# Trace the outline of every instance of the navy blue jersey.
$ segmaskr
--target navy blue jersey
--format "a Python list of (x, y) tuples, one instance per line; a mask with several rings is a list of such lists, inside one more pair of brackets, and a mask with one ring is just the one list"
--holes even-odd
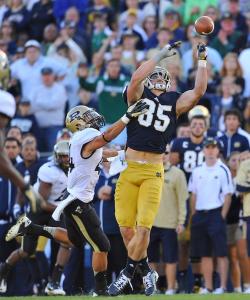
[(171, 147), (171, 152), (175, 152), (179, 153), (180, 159), (179, 167), (184, 171), (187, 181), (188, 182), (190, 176), (193, 169), (204, 161), (204, 157), (202, 149), (203, 147), (202, 143), (198, 144), (193, 143), (190, 138), (177, 138), (173, 140)]
[[(178, 97), (179, 99), (180, 94), (176, 92), (165, 92), (158, 96), (152, 93), (148, 88), (144, 87), (143, 93), (141, 97), (149, 106), (149, 109), (147, 113), (131, 120), (127, 126), (127, 146), (134, 150), (141, 151), (151, 152), (156, 153), (165, 153), (166, 145), (171, 142), (172, 137), (175, 133), (176, 127), (176, 104)], [(124, 99), (127, 104), (127, 87), (123, 94)]]
[(224, 158), (228, 158), (232, 152), (237, 151), (239, 152), (248, 151), (250, 150), (250, 148), (248, 140), (246, 137), (237, 132), (232, 135), (233, 136), (229, 136), (226, 134), (222, 135), (219, 139), (223, 144), (223, 151), (222, 149), (223, 156)]

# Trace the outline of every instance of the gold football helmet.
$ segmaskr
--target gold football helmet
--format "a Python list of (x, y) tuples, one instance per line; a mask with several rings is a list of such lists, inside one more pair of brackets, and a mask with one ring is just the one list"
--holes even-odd
[(8, 87), (8, 85), (10, 77), (10, 72), (8, 58), (6, 54), (1, 50), (0, 51), (0, 88), (4, 90), (6, 90)]
[(65, 124), (66, 122), (66, 126), (71, 132), (75, 132), (87, 128), (94, 128), (99, 130), (99, 129), (105, 125), (105, 121), (103, 116), (99, 114), (95, 111), (87, 106), (80, 105), (71, 109), (67, 114)]
[(197, 117), (202, 117), (206, 120), (207, 126), (209, 126), (210, 120), (210, 115), (209, 111), (205, 106), (201, 105), (197, 105), (195, 106), (189, 111), (188, 116), (189, 121), (193, 120), (192, 119), (192, 118)]
[[(63, 140), (58, 142), (57, 142), (54, 147), (54, 151), (53, 153), (54, 157), (54, 161), (58, 166), (64, 170), (67, 170), (69, 166), (69, 142), (65, 140)], [(61, 156), (68, 156), (68, 159), (65, 159)]]

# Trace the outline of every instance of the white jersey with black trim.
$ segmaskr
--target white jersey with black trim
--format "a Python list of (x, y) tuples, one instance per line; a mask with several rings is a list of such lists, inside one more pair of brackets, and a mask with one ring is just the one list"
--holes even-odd
[(94, 191), (96, 183), (99, 177), (99, 165), (102, 160), (102, 148), (96, 150), (87, 158), (83, 158), (81, 155), (82, 150), (85, 145), (96, 137), (102, 134), (101, 132), (92, 128), (88, 128), (81, 131), (74, 133), (71, 139), (69, 144), (70, 150), (70, 167), (68, 175), (68, 182), (67, 189), (70, 194), (74, 197), (86, 203), (92, 201), (94, 195)]
[(38, 192), (40, 180), (41, 181), (51, 184), (51, 192), (47, 201), (52, 204), (56, 206), (58, 205), (58, 202), (62, 200), (62, 198), (63, 194), (67, 187), (67, 177), (63, 170), (58, 167), (53, 161), (49, 161), (41, 166), (39, 169), (37, 182), (35, 183), (34, 188)]

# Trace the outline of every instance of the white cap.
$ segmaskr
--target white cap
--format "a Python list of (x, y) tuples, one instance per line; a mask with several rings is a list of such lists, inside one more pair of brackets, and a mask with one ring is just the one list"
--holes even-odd
[(26, 50), (28, 47), (34, 47), (40, 49), (41, 47), (40, 43), (38, 41), (34, 40), (28, 40), (25, 44), (24, 46)]
[(9, 93), (5, 91), (1, 90), (0, 91), (0, 113), (1, 113), (9, 117), (9, 118), (13, 118), (14, 114), (15, 116), (16, 107), (16, 103), (14, 97)]

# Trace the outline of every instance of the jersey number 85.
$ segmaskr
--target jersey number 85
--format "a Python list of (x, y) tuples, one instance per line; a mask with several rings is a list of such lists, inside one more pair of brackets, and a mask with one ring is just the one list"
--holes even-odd
[[(146, 98), (147, 99), (143, 99), (149, 106), (149, 110), (144, 114), (139, 116), (138, 119), (139, 124), (145, 127), (151, 126), (153, 122), (154, 123), (153, 125), (156, 130), (161, 132), (165, 132), (170, 122), (170, 120), (169, 116), (165, 115), (164, 113), (168, 111), (171, 111), (172, 107), (173, 106), (167, 105), (163, 105), (159, 104), (157, 108), (155, 102), (151, 100)], [(156, 116), (155, 121), (154, 118), (155, 114)]]

